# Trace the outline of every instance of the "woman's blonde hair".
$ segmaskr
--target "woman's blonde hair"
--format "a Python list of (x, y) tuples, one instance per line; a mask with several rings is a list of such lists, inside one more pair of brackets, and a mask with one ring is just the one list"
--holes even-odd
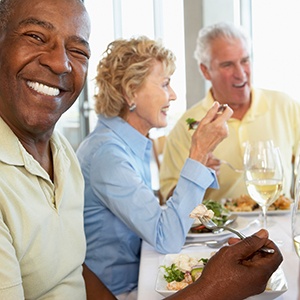
[(97, 91), (95, 95), (95, 110), (97, 114), (102, 114), (108, 117), (119, 116), (123, 116), (128, 109), (128, 104), (126, 99), (131, 99), (135, 91), (142, 86), (146, 78), (150, 72), (155, 61), (158, 61), (162, 63), (167, 75), (172, 75), (175, 70), (175, 56), (171, 51), (163, 47), (160, 42), (142, 36), (137, 38), (132, 38), (128, 40), (122, 39), (116, 40), (109, 44), (100, 61), (97, 67), (96, 84)]

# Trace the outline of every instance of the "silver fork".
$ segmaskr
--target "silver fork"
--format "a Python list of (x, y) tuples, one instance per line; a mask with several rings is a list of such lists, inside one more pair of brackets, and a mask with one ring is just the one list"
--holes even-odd
[[(227, 230), (237, 235), (239, 238), (243, 239), (247, 238), (245, 237), (247, 236), (237, 230), (234, 229), (230, 227), (226, 226), (219, 225), (219, 226), (210, 219), (208, 218), (199, 216), (198, 218), (205, 227), (211, 230), (213, 230), (213, 232), (217, 232), (215, 231), (222, 229)], [(262, 247), (260, 250), (267, 253), (274, 253), (274, 249), (269, 248), (265, 247)]]
[(190, 247), (207, 246), (211, 248), (219, 248), (225, 244), (227, 242), (228, 238), (227, 236), (225, 239), (219, 240), (210, 240), (202, 242), (189, 242), (189, 241), (185, 243), (182, 247), (182, 249), (188, 248)]
[(238, 173), (244, 173), (244, 170), (240, 169), (237, 169), (232, 165), (228, 162), (224, 160), (220, 160), (221, 165), (222, 164), (225, 164), (229, 167), (234, 171)]

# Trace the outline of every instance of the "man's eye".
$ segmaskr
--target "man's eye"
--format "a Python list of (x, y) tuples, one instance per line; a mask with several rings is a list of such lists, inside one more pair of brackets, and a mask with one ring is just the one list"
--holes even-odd
[(83, 56), (87, 58), (88, 60), (90, 57), (89, 53), (86, 52), (82, 50), (78, 49), (72, 49), (71, 52), (77, 55)]
[(39, 41), (43, 42), (42, 38), (38, 35), (36, 34), (31, 34), (33, 33), (29, 34), (24, 34), (27, 36)]

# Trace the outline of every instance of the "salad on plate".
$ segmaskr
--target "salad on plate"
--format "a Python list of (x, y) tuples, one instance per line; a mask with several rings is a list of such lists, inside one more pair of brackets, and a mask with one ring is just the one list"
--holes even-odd
[[(204, 200), (200, 205), (196, 207), (190, 215), (190, 217), (195, 219), (195, 220), (190, 230), (190, 232), (195, 233), (207, 233), (212, 232), (211, 230), (206, 228), (199, 220), (197, 217), (197, 213), (199, 213), (209, 217), (211, 219), (218, 225), (224, 225), (224, 223), (228, 221), (231, 215), (231, 213), (222, 203), (213, 201), (214, 200)], [(204, 210), (206, 209), (207, 211)]]
[[(194, 252), (186, 254), (168, 254), (161, 260), (157, 276), (155, 289), (158, 293), (166, 297), (171, 295), (191, 284), (200, 277), (205, 266), (209, 260), (216, 252), (206, 251), (199, 252)], [(262, 294), (250, 297), (251, 300), (269, 300), (277, 298), (288, 290), (287, 282), (283, 271), (280, 266), (273, 274), (269, 280), (265, 290)]]
[(166, 286), (167, 290), (171, 290), (176, 291), (180, 290), (184, 288), (198, 279), (201, 275), (203, 269), (208, 261), (208, 258), (197, 258), (194, 256), (190, 256), (187, 254), (180, 254), (175, 257), (173, 263), (169, 266), (163, 265), (159, 267), (164, 268), (164, 278), (168, 284)]

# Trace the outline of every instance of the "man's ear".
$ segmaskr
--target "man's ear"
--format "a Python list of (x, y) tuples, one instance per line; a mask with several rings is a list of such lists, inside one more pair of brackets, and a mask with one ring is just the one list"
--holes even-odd
[(211, 79), (209, 71), (206, 65), (205, 65), (201, 63), (200, 66), (201, 71), (203, 75), (205, 78), (205, 79), (209, 80)]

